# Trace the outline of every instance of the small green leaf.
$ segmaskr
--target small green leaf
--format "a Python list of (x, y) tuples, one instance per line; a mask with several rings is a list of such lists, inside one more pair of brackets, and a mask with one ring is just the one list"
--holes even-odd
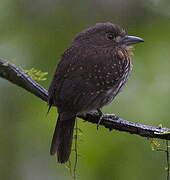
[(43, 72), (34, 68), (29, 69), (31, 70), (24, 70), (25, 73), (30, 76), (33, 80), (38, 81), (44, 81), (48, 79), (44, 76), (47, 76), (48, 72)]
[(6, 63), (3, 63), (3, 66), (8, 66), (8, 62), (4, 62)]
[(161, 146), (159, 142), (155, 139), (151, 139), (150, 144), (151, 144), (151, 148), (154, 152), (154, 150), (158, 150), (160, 147)]

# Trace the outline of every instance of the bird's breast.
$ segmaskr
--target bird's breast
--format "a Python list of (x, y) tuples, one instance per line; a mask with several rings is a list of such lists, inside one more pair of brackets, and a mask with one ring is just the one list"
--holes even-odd
[[(109, 74), (110, 76), (105, 75), (105, 80), (104, 84), (106, 84), (106, 89), (103, 100), (103, 104), (109, 104), (120, 91), (125, 84), (127, 80), (132, 67), (131, 61), (129, 55), (127, 51), (121, 50), (120, 49), (113, 53), (111, 60), (110, 58), (110, 64), (108, 68), (106, 69), (108, 70), (106, 74)], [(109, 82), (111, 83), (106, 83)]]

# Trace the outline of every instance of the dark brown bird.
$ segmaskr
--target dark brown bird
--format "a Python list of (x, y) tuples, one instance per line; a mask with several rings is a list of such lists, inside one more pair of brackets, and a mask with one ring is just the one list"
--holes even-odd
[(95, 110), (99, 110), (104, 106), (110, 103), (118, 93), (127, 80), (130, 71), (132, 66), (131, 63), (131, 50), (130, 45), (141, 42), (143, 42), (143, 39), (133, 36), (127, 36), (126, 32), (121, 28), (118, 25), (107, 22), (108, 23), (98, 23), (80, 33), (74, 40), (69, 48), (64, 53), (54, 75), (52, 82), (49, 89), (49, 97), (48, 101), (50, 108), (52, 105), (57, 106), (59, 115), (53, 137), (50, 152), (53, 156), (57, 151), (58, 162), (63, 163), (68, 161), (70, 155), (75, 121), (76, 116), (79, 114)]

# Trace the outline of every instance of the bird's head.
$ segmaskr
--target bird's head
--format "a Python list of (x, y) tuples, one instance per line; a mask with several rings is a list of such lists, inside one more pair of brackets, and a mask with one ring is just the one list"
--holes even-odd
[(135, 36), (128, 36), (124, 30), (119, 26), (118, 25), (107, 22), (108, 23), (98, 23), (86, 29), (77, 36), (74, 40), (74, 42), (78, 43), (85, 46), (92, 47), (90, 46), (97, 47), (107, 47), (124, 46), (129, 46), (144, 41), (143, 39)]

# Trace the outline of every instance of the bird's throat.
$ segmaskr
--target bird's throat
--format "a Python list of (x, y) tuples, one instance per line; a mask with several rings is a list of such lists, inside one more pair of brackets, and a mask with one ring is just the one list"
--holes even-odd
[(134, 47), (132, 46), (126, 46), (126, 49), (130, 58), (131, 57), (134, 55), (133, 50), (134, 52)]

